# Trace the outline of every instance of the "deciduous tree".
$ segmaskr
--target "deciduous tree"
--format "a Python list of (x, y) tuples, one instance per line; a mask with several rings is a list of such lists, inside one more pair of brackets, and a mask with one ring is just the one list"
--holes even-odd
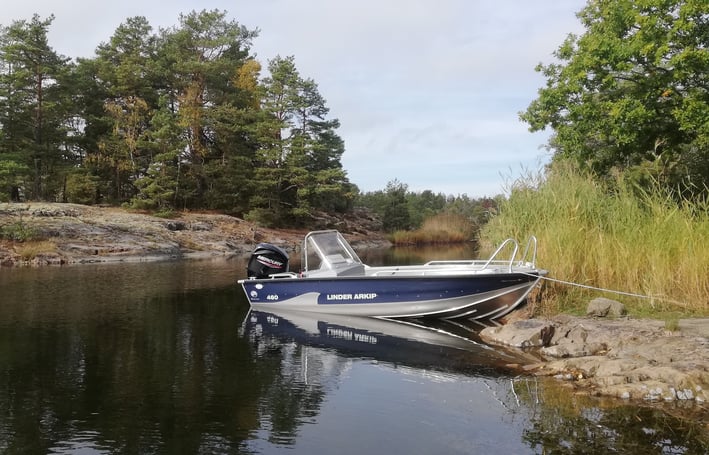
[(705, 191), (709, 178), (709, 19), (705, 0), (591, 0), (578, 16), (585, 28), (582, 36), (570, 35), (555, 53), (557, 62), (536, 67), (548, 81), (521, 117), (535, 131), (551, 128), (553, 132), (549, 144), (556, 159), (570, 158), (602, 175), (608, 174), (613, 169), (625, 170), (671, 187)]

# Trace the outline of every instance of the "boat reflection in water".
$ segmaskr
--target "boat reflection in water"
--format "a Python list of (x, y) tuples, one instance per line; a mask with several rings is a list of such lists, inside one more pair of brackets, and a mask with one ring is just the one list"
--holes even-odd
[(244, 329), (253, 341), (262, 343), (272, 341), (283, 343), (295, 342), (301, 345), (336, 351), (341, 357), (371, 359), (396, 365), (405, 365), (410, 367), (467, 373), (488, 376), (510, 375), (511, 367), (533, 361), (524, 354), (491, 347), (481, 342), (476, 333), (484, 327), (483, 323), (476, 321), (457, 322), (441, 320), (397, 320), (291, 311), (268, 312), (251, 310), (244, 319)]

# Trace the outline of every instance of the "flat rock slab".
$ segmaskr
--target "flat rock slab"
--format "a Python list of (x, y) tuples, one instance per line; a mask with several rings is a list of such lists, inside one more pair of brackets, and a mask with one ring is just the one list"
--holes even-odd
[(519, 348), (539, 347), (548, 346), (555, 332), (555, 326), (553, 322), (536, 319), (529, 319), (527, 320), (518, 320), (499, 327), (489, 327), (484, 329), (480, 334), (483, 340), (490, 343)]
[(683, 319), (679, 320), (678, 324), (679, 330), (682, 334), (689, 335), (699, 336), (704, 337), (709, 337), (709, 318), (697, 318), (695, 319)]
[[(245, 220), (223, 214), (186, 212), (178, 212), (171, 220), (139, 212), (116, 208), (57, 203), (33, 203), (0, 203), (0, 230), (24, 230), (45, 241), (40, 245), (44, 250), (34, 252), (31, 258), (22, 252), (23, 242), (0, 241), (0, 266), (40, 265), (75, 263), (152, 260), (229, 255), (247, 255), (259, 241), (273, 243), (287, 250), (297, 250), (306, 232), (295, 230), (278, 230), (263, 228)], [(352, 219), (343, 220), (337, 225), (354, 245), (378, 246), (390, 244), (383, 237), (370, 229), (375, 227), (377, 223), (361, 216), (353, 216)], [(330, 228), (335, 219), (323, 218), (318, 229)]]

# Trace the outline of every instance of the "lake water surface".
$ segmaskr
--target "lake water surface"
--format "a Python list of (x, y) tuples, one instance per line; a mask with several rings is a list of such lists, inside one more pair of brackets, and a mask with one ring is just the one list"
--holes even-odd
[[(206, 453), (401, 454), (664, 453), (709, 454), (709, 432), (704, 425), (675, 417), (668, 407), (607, 406), (605, 402), (574, 396), (556, 382), (517, 377), (503, 366), (515, 362), (515, 354), (480, 344), (471, 326), (440, 323), (430, 326), (346, 318), (332, 318), (250, 312), (235, 281), (244, 273), (245, 259), (201, 261), (90, 265), (33, 269), (0, 269), (0, 454)], [(407, 255), (382, 259), (388, 261), (408, 261)]]

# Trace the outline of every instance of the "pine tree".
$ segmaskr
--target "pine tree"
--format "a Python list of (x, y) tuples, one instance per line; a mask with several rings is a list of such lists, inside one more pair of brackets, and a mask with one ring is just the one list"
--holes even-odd
[(47, 33), (54, 16), (42, 20), (37, 14), (29, 21), (22, 20), (14, 22), (0, 31), (0, 59), (2, 63), (0, 77), (0, 124), (2, 128), (0, 151), (0, 161), (4, 162), (3, 169), (12, 169), (13, 176), (11, 182), (6, 181), (13, 198), (19, 195), (21, 187), (24, 198), (30, 199), (57, 199), (61, 196), (65, 172), (74, 159), (67, 136), (73, 106), (63, 83), (67, 81), (70, 70), (69, 59), (57, 54), (48, 44)]

